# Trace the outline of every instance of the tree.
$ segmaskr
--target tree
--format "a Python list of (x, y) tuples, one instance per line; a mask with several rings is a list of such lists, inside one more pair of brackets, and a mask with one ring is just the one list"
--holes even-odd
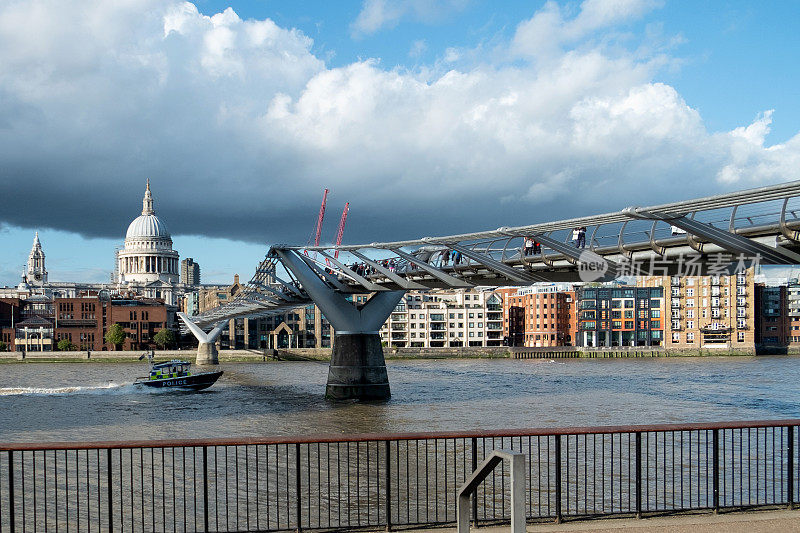
[(1, 341), (0, 342), (0, 352), (5, 351), (7, 350), (7, 346), (5, 342)]
[(154, 335), (153, 340), (161, 349), (164, 349), (165, 347), (174, 345), (176, 339), (173, 331), (168, 329), (161, 329)]
[(125, 339), (125, 333), (121, 325), (117, 323), (113, 323), (109, 328), (104, 338), (106, 342), (115, 346), (116, 350), (124, 343)]
[(72, 344), (70, 340), (66, 339), (63, 339), (58, 341), (57, 346), (58, 350), (61, 351), (69, 351), (74, 350), (78, 347), (73, 344)]

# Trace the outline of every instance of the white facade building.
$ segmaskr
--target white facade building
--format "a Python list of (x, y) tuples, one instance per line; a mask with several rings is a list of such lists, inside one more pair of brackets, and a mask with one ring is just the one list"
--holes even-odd
[(179, 282), (180, 265), (179, 260), (179, 253), (172, 248), (173, 242), (165, 223), (155, 214), (149, 180), (144, 194), (142, 214), (131, 222), (127, 230), (123, 249), (118, 251), (116, 270), (118, 274), (117, 282), (120, 289), (129, 289), (150, 298), (163, 299), (168, 305), (176, 305), (178, 298), (183, 292), (183, 287)]
[(423, 292), (409, 291), (390, 315), (380, 332), (382, 341), (391, 347), (420, 347), (501, 346), (503, 339), (503, 313), (501, 296), (491, 290), (465, 289)]

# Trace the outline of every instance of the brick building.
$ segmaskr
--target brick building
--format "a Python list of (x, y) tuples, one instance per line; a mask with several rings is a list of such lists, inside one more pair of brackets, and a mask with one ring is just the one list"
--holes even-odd
[(97, 351), (112, 350), (116, 348), (105, 342), (105, 335), (112, 324), (119, 323), (125, 332), (126, 337), (121, 349), (134, 350), (155, 348), (152, 338), (161, 328), (175, 328), (174, 310), (161, 301), (142, 298), (113, 298), (94, 292), (88, 292), (80, 296), (65, 298), (35, 295), (25, 299), (0, 299), (0, 334), (8, 350), (32, 352), (55, 351), (60, 340), (68, 340), (76, 349)]
[(511, 346), (541, 347), (574, 346), (577, 329), (576, 295), (574, 287), (570, 285), (535, 285), (518, 289), (516, 293), (507, 295), (506, 313), (504, 319), (506, 343)]
[(729, 276), (691, 276), (677, 277), (659, 276), (640, 278), (637, 284), (643, 287), (661, 287), (665, 290), (666, 309), (670, 311), (665, 332), (667, 346), (681, 348), (724, 348), (753, 350), (755, 346), (755, 296), (754, 277), (751, 269), (738, 274)]

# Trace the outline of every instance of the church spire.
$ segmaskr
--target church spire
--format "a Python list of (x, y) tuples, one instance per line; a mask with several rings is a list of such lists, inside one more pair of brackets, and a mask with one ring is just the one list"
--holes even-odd
[(142, 215), (154, 215), (153, 202), (150, 187), (150, 183), (148, 178), (147, 180), (146, 189), (143, 200), (143, 206)]
[(26, 277), (28, 281), (40, 285), (47, 282), (47, 272), (45, 266), (45, 255), (42, 248), (37, 231), (35, 235), (32, 248), (28, 259)]

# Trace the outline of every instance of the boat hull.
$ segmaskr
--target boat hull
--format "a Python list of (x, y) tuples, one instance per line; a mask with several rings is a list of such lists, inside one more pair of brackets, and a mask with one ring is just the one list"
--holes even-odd
[(141, 380), (134, 383), (137, 385), (142, 385), (153, 388), (161, 389), (166, 388), (178, 390), (198, 391), (209, 387), (214, 384), (224, 371), (218, 371), (216, 372), (208, 372), (187, 376), (153, 380)]

